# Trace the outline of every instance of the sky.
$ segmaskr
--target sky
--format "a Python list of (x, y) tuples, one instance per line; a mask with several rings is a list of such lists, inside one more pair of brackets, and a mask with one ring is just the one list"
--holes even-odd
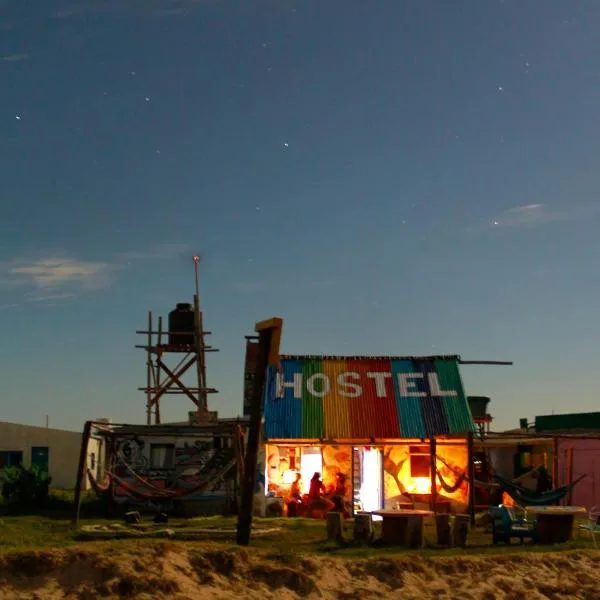
[[(284, 317), (282, 351), (292, 354), (411, 355), (458, 354), (467, 360), (513, 360), (512, 367), (463, 367), (466, 393), (490, 396), (495, 431), (518, 426), (519, 418), (561, 412), (597, 410), (600, 321), (600, 70), (600, 3), (596, 0), (379, 0), (0, 0), (0, 420), (42, 425), (79, 430), (87, 418), (109, 417), (115, 422), (144, 422), (145, 353), (137, 348), (150, 310), (165, 317), (177, 302), (190, 302), (194, 291), (192, 255), (201, 254), (201, 293), (205, 324), (218, 351), (208, 357), (208, 384), (220, 390), (209, 402), (223, 417), (242, 412), (244, 338), (259, 320), (273, 316)], [(185, 420), (192, 403), (173, 395), (162, 403), (163, 420)]]

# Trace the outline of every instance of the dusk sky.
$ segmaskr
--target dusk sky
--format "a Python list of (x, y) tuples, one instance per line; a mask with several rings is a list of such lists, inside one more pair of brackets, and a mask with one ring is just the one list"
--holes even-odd
[[(201, 254), (201, 290), (206, 326), (221, 353), (209, 355), (208, 383), (221, 391), (209, 404), (224, 417), (242, 412), (244, 339), (258, 320), (277, 315), (285, 319), (282, 350), (287, 353), (407, 355), (460, 354), (464, 359), (514, 360), (513, 367), (463, 367), (466, 393), (491, 396), (495, 430), (517, 426), (520, 416), (598, 410), (600, 271), (600, 8), (599, 0), (70, 0), (0, 0), (0, 420), (42, 425), (80, 430), (87, 418), (110, 417), (116, 422), (144, 422), (145, 353), (134, 348), (149, 311), (166, 316), (177, 302), (191, 301), (194, 292), (192, 254)], [(163, 420), (185, 420), (192, 405), (179, 395), (162, 402)]]

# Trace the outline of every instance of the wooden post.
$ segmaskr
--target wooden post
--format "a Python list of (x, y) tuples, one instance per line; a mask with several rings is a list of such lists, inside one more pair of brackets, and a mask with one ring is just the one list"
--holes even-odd
[(206, 388), (206, 375), (203, 331), (202, 314), (200, 310), (199, 296), (197, 293), (194, 297), (194, 311), (195, 317), (194, 321), (195, 335), (195, 345), (197, 356), (198, 401), (199, 410), (203, 411), (205, 418), (208, 416), (208, 408)]
[(148, 323), (147, 346), (147, 378), (146, 382), (147, 388), (147, 424), (151, 426), (152, 416), (152, 393), (151, 389), (152, 385), (151, 372), (152, 350), (151, 351), (152, 343), (152, 312), (148, 312)]
[(572, 485), (573, 481), (573, 466), (574, 450), (572, 447), (567, 449), (568, 455), (567, 453), (568, 477), (568, 482), (569, 487), (567, 497), (567, 505), (570, 506), (572, 505), (572, 501), (573, 489)]
[(431, 506), (430, 508), (432, 512), (436, 513), (437, 497), (437, 478), (436, 455), (436, 440), (433, 436), (430, 440), (430, 478), (431, 484), (430, 502)]
[(260, 434), (263, 411), (263, 401), (267, 366), (279, 364), (279, 347), (282, 325), (282, 319), (275, 318), (270, 320), (257, 323), (255, 329), (259, 334), (259, 343), (254, 386), (250, 414), (250, 419), (246, 449), (242, 490), (236, 537), (238, 545), (248, 545), (250, 541), (252, 523), (254, 494), (256, 482), (256, 473), (258, 453), (260, 441)]
[[(154, 385), (156, 390), (160, 389), (161, 370), (158, 364), (158, 359), (157, 357)], [(157, 346), (160, 346), (162, 343), (162, 316), (158, 316), (158, 327)], [(160, 407), (160, 401), (157, 401), (155, 407), (155, 424), (161, 424)]]
[(469, 431), (467, 440), (468, 452), (468, 471), (469, 493), (469, 513), (471, 526), (475, 526), (476, 521), (475, 516), (475, 512), (476, 508), (475, 503), (475, 476), (474, 453), (474, 432)]
[(332, 511), (327, 514), (326, 520), (327, 532), (327, 540), (339, 543), (343, 541), (343, 524), (342, 513)]
[(553, 488), (556, 488), (558, 485), (558, 463), (559, 465), (558, 456), (558, 437), (554, 436), (552, 442), (552, 469), (551, 471)]
[(78, 528), (80, 514), (81, 494), (83, 483), (83, 479), (86, 473), (87, 463), (87, 453), (89, 441), (91, 435), (92, 421), (86, 421), (83, 432), (82, 438), (76, 482), (74, 504), (73, 524)]

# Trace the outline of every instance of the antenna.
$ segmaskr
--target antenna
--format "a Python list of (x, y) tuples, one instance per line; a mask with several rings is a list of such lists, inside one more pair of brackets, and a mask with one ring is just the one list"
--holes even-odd
[(206, 389), (206, 373), (205, 350), (203, 323), (202, 313), (200, 309), (199, 280), (199, 269), (200, 255), (193, 255), (195, 279), (194, 314), (196, 351), (198, 359), (197, 364), (198, 391), (199, 409), (206, 414), (208, 413), (208, 405)]
[(200, 256), (198, 255), (193, 256), (193, 257), (195, 276), (195, 292), (199, 299), (199, 270), (198, 266), (200, 261)]

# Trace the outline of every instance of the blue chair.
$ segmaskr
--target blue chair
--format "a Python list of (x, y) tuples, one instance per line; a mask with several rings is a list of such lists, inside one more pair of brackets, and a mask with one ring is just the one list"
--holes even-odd
[(535, 539), (535, 523), (529, 521), (523, 516), (518, 516), (514, 508), (503, 505), (489, 507), (489, 512), (492, 522), (492, 529), (493, 543), (496, 544), (503, 542), (509, 545), (512, 538), (518, 538), (523, 543), (525, 538)]

